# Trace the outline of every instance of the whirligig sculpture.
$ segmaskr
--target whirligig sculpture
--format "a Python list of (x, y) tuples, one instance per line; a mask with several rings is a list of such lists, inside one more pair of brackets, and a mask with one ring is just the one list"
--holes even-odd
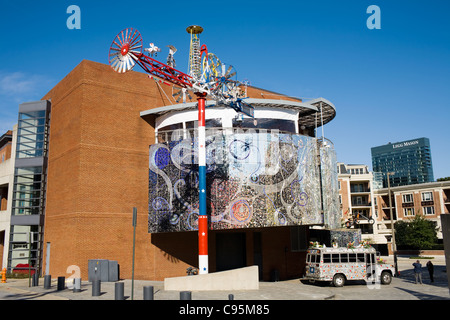
[[(187, 74), (176, 69), (174, 55), (177, 50), (174, 46), (169, 45), (169, 52), (166, 65), (152, 58), (162, 50), (153, 43), (149, 43), (151, 47), (144, 49), (142, 37), (136, 29), (128, 28), (121, 31), (112, 42), (109, 53), (109, 63), (115, 72), (124, 73), (133, 69), (137, 63), (153, 79), (178, 88), (174, 96), (178, 96), (177, 103), (182, 97), (184, 104), (189, 90), (193, 91), (197, 97), (199, 114), (198, 123), (199, 197), (199, 215), (198, 224), (199, 246), (199, 274), (208, 274), (208, 221), (206, 197), (206, 158), (205, 113), (206, 97), (215, 101), (217, 105), (222, 105), (232, 108), (237, 112), (253, 117), (253, 107), (244, 101), (245, 97), (241, 89), (242, 84), (236, 80), (236, 72), (233, 66), (222, 63), (215, 54), (209, 53), (206, 45), (200, 45), (199, 34), (203, 33), (203, 28), (196, 25), (191, 25), (186, 30), (190, 35), (189, 69)], [(149, 55), (144, 54), (143, 51), (149, 53)]]

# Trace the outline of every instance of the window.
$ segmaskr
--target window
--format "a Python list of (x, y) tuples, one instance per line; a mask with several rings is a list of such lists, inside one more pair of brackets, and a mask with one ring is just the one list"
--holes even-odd
[(47, 133), (46, 126), (46, 110), (40, 111), (23, 113), (19, 113), (18, 129), (17, 133), (16, 156), (18, 158), (42, 157), (46, 151), (46, 137)]
[(411, 194), (405, 194), (401, 197), (403, 198), (403, 203), (412, 203), (413, 201), (413, 195)]
[(423, 192), (422, 195), (422, 201), (433, 201), (433, 193), (431, 192)]
[(296, 131), (295, 126), (295, 122), (290, 120), (278, 119), (260, 118), (256, 119), (250, 118), (238, 119), (234, 118), (232, 121), (233, 128), (253, 128), (258, 129), (277, 130), (290, 132), (295, 133)]
[(365, 262), (365, 254), (363, 253), (357, 253), (357, 262)]
[(413, 216), (415, 215), (414, 208), (403, 208), (404, 214), (405, 217), (409, 216)]
[(426, 215), (434, 215), (435, 213), (434, 206), (426, 206), (428, 207), (423, 207), (423, 214)]
[(342, 253), (340, 257), (340, 261), (343, 263), (347, 263), (348, 261), (348, 254), (344, 253)]
[(340, 262), (339, 257), (341, 255), (337, 254), (332, 254), (332, 262), (334, 263), (338, 263)]
[(324, 254), (323, 257), (323, 263), (330, 263), (331, 261), (331, 255), (329, 254)]
[(357, 257), (355, 253), (350, 253), (349, 256), (349, 262), (355, 262), (357, 261)]

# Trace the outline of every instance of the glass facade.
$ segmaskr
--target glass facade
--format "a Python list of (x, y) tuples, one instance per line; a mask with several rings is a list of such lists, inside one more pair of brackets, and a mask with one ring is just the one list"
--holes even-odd
[(18, 133), (16, 151), (16, 157), (21, 158), (40, 157), (44, 156), (46, 131), (46, 110), (42, 110), (38, 111), (34, 111), (19, 113), (18, 128)]
[(8, 260), (8, 272), (22, 272), (27, 273), (30, 266), (33, 271), (40, 272), (42, 245), (43, 225), (45, 210), (46, 170), (50, 116), (50, 101), (39, 101), (34, 103), (27, 103), (19, 105), (18, 129), (17, 133), (16, 154), (11, 219), (10, 240)]
[(431, 182), (434, 181), (431, 154), (430, 143), (428, 138), (418, 138), (420, 139), (411, 140), (395, 143), (390, 143), (386, 145), (375, 147), (371, 149), (373, 170), (375, 172), (383, 173), (382, 178), (383, 187), (387, 188), (387, 179), (386, 172), (394, 172), (390, 180), (391, 187)]

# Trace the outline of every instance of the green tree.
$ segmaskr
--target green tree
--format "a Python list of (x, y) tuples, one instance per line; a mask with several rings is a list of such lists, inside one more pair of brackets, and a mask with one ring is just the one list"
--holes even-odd
[(436, 222), (426, 219), (421, 215), (416, 215), (415, 217), (409, 220), (405, 221), (397, 221), (394, 226), (396, 234), (396, 242), (398, 246), (407, 246), (413, 249), (431, 249), (433, 245), (437, 243), (437, 227)]

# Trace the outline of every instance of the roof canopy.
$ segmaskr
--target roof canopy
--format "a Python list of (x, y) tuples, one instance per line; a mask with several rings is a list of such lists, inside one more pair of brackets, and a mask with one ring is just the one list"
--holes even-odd
[[(333, 104), (329, 101), (323, 98), (318, 98), (305, 102), (270, 99), (261, 99), (249, 98), (244, 101), (256, 109), (265, 107), (272, 108), (288, 109), (298, 111), (299, 119), (306, 128), (318, 127), (331, 121), (336, 116), (336, 110)], [(141, 117), (153, 115), (158, 117), (171, 112), (176, 112), (197, 109), (197, 102), (190, 102), (166, 106), (147, 110), (140, 113)], [(224, 105), (216, 105), (216, 102), (212, 100), (206, 100), (206, 107), (224, 107)]]

